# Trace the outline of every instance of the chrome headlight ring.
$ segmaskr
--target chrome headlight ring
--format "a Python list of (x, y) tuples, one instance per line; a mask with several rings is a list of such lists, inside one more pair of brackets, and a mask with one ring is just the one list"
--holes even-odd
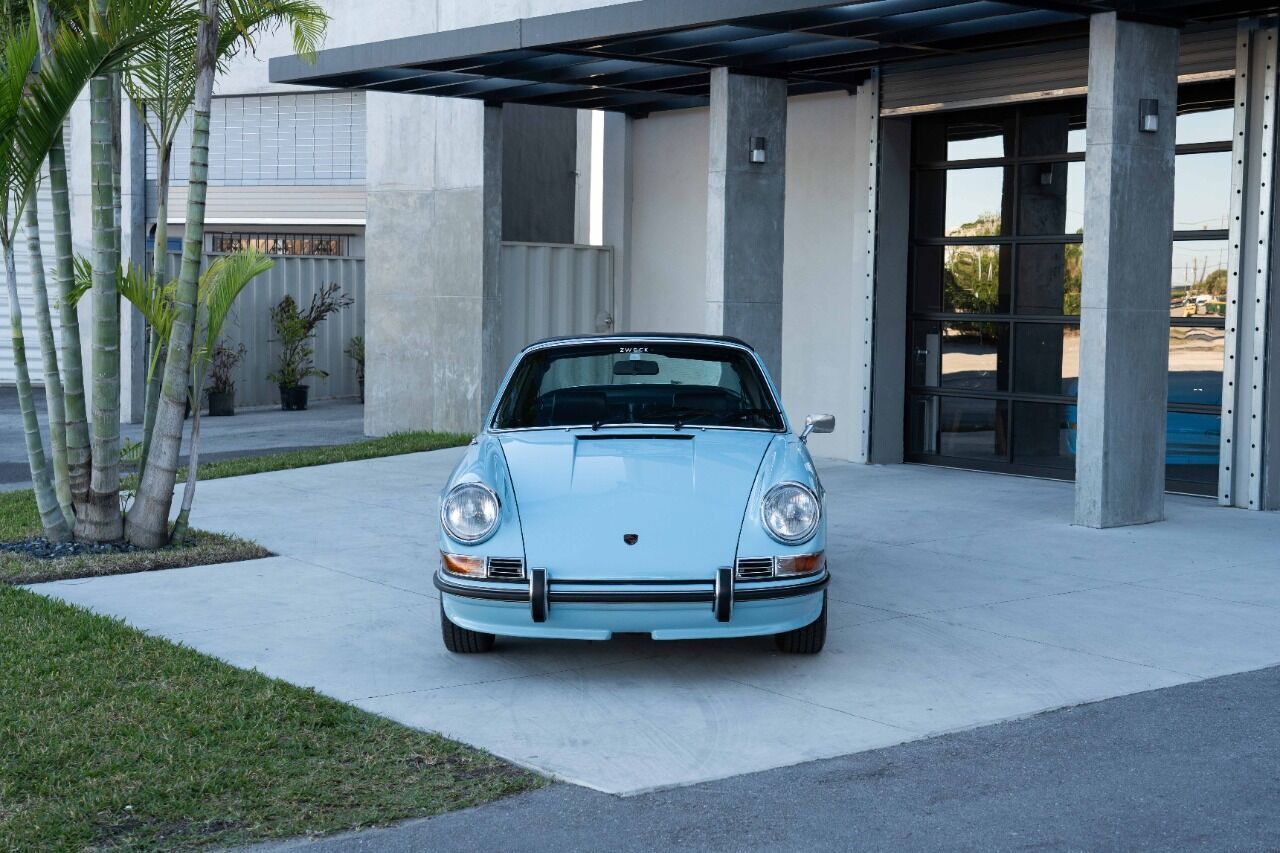
[(822, 513), (821, 502), (814, 490), (802, 483), (794, 481), (785, 481), (770, 488), (761, 500), (761, 518), (767, 532), (776, 540), (784, 544), (793, 545), (806, 542), (817, 533)]
[(500, 521), (501, 503), (494, 490), (479, 482), (472, 481), (458, 484), (449, 491), (441, 502), (440, 517), (442, 527), (449, 537), (463, 544), (472, 545), (486, 541), (496, 530)]

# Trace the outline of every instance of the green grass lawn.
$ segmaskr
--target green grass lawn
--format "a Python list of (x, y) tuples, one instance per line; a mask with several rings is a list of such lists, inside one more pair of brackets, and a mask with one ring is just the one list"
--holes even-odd
[[(185, 546), (117, 554), (90, 554), (54, 559), (47, 559), (0, 551), (0, 584), (33, 583), (52, 580), (125, 573), (254, 559), (270, 555), (269, 551), (256, 543), (230, 535), (193, 530)], [(41, 535), (42, 531), (33, 490), (0, 493), (0, 542), (20, 540)]]
[[(255, 543), (234, 536), (193, 530), (187, 546), (135, 553), (79, 556), (53, 560), (0, 552), (0, 583), (25, 583), (238, 561), (268, 556), (270, 552)], [(223, 460), (200, 464), (199, 479), (204, 480), (442, 449), (466, 444), (472, 437), (466, 434), (426, 432), (407, 432), (343, 445), (302, 449), (247, 458)], [(0, 492), (0, 542), (19, 540), (40, 535), (41, 529), (33, 491)], [(135, 480), (130, 477), (125, 480), (125, 488), (135, 488)], [(185, 481), (186, 470), (179, 470), (179, 482)], [(197, 509), (202, 499), (197, 492), (195, 503)]]
[(103, 617), (19, 589), (0, 587), (0, 850), (181, 849), (237, 844), (267, 838), (338, 831), (461, 808), (539, 786), (543, 780), (481, 752), (430, 734), (408, 729), (315, 692), (236, 668)]
[[(428, 451), (464, 445), (472, 439), (471, 434), (428, 432), (405, 432), (341, 445), (310, 448), (258, 456), (201, 463), (198, 478), (204, 480), (350, 461)], [(180, 482), (185, 479), (185, 469), (180, 474)]]

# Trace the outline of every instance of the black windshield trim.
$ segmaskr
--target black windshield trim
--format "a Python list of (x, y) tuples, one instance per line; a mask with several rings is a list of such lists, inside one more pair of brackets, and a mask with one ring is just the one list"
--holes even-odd
[(675, 424), (644, 422), (609, 422), (608, 426), (625, 428), (696, 429), (725, 429), (776, 434), (785, 434), (790, 430), (785, 411), (755, 350), (747, 344), (736, 339), (695, 335), (644, 335), (581, 337), (544, 340), (526, 347), (508, 374), (494, 401), (486, 427), (487, 431), (499, 433), (554, 429), (600, 428), (598, 424), (534, 424), (515, 426), (499, 426), (504, 402), (521, 373), (521, 368), (531, 356), (542, 355), (558, 358), (572, 357), (576, 351), (585, 356), (607, 352), (618, 346), (654, 346), (660, 351), (669, 348), (688, 348), (705, 351), (711, 360), (736, 361), (738, 356), (745, 359), (745, 366), (758, 383), (761, 406), (754, 409), (763, 416), (776, 419), (777, 426), (746, 426), (734, 424), (709, 424), (693, 423)]

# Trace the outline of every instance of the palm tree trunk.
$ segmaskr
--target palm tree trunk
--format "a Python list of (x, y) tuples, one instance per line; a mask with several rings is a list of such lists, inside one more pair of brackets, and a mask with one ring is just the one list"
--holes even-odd
[[(60, 132), (56, 137), (48, 156), (48, 162), (54, 226), (55, 274), (60, 318), (63, 384), (65, 408), (67, 457), (71, 494), (79, 513), (88, 499), (91, 465), (91, 450), (84, 389), (84, 365), (81, 343), (78, 311), (71, 298), (74, 281), (74, 261), (64, 135)], [(51, 62), (53, 23), (46, 0), (36, 0), (38, 27), (42, 59)]]
[(175, 545), (183, 545), (189, 528), (189, 519), (197, 481), (198, 467), (201, 408), (199, 404), (199, 392), (195, 391), (196, 397), (192, 404), (191, 429), (186, 481), (180, 510), (175, 522), (172, 534), (171, 543)]
[(116, 244), (113, 199), (111, 83), (107, 76), (92, 78), (90, 86), (91, 93), (93, 266), (92, 302), (94, 315), (93, 348), (93, 388), (92, 471), (88, 503), (77, 532), (82, 538), (99, 542), (119, 540), (123, 534), (119, 497), (120, 425), (120, 303), (118, 288), (119, 257), (115, 249)]
[(2, 241), (5, 262), (13, 353), (20, 409), (23, 420), (27, 455), (38, 508), (45, 537), (51, 541), (60, 542), (70, 538), (71, 532), (51, 483), (35, 408), (25, 352), (21, 308), (18, 298), (16, 267), (12, 245), (6, 236)]
[[(157, 200), (156, 228), (154, 242), (152, 279), (155, 287), (160, 287), (168, 280), (167, 217), (169, 190), (171, 145), (159, 145), (158, 151), (156, 196)], [(140, 476), (144, 471), (149, 454), (159, 400), (165, 361), (163, 348), (167, 342), (161, 341), (158, 332), (153, 328), (150, 335), (149, 348), (150, 356), (144, 416), (144, 430), (139, 471)]]
[(113, 231), (115, 244), (114, 248), (117, 259), (122, 258), (122, 86), (120, 73), (109, 74), (110, 87), (112, 193)]
[(185, 405), (188, 393), (199, 273), (204, 237), (204, 223), (209, 151), (209, 124), (217, 55), (219, 0), (201, 0), (202, 17), (197, 32), (196, 77), (189, 188), (181, 270), (176, 297), (176, 315), (169, 342), (168, 355), (149, 459), (128, 517), (127, 534), (130, 542), (141, 547), (158, 547), (168, 542), (168, 515), (172, 502)]
[(52, 327), (41, 242), (37, 196), (33, 193), (28, 202), (24, 212), (28, 257), (44, 373), (46, 406), (48, 415), (53, 479), (59, 505), (67, 522), (71, 523), (74, 517), (67, 462), (65, 413), (63, 392), (58, 365), (58, 355)]

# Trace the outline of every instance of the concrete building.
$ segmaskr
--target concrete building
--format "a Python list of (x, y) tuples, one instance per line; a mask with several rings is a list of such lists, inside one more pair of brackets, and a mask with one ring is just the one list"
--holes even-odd
[(842, 429), (814, 442), (815, 451), (857, 461), (943, 464), (1076, 479), (1076, 523), (1106, 527), (1160, 519), (1165, 489), (1214, 495), (1224, 504), (1260, 509), (1280, 506), (1280, 457), (1267, 446), (1276, 406), (1270, 291), (1277, 34), (1274, 22), (1239, 4), (984, 3), (896, 1), (826, 3), (771, 0), (639, 3), (472, 5), (391, 39), (326, 50), (313, 66), (287, 56), (271, 62), (272, 81), (369, 92), (400, 139), (384, 147), (371, 135), (370, 250), (370, 431), (423, 426), (474, 428), (501, 372), (504, 287), (499, 260), (507, 222), (503, 164), (523, 142), (502, 133), (504, 112), (531, 107), (605, 111), (601, 213), (612, 258), (617, 328), (722, 331), (752, 341), (779, 373), (789, 412), (834, 411)]
[[(823, 410), (838, 415), (837, 433), (812, 439), (815, 453), (863, 462), (939, 464), (1076, 480), (1077, 523), (1105, 527), (1160, 519), (1165, 490), (1212, 495), (1225, 506), (1280, 508), (1280, 459), (1271, 290), (1277, 28), (1264, 3), (971, 2), (967, 0), (644, 0), (610, 4), (584, 0), (331, 2), (329, 46), (313, 65), (291, 56), (282, 33), (235, 61), (220, 83), (222, 183), (211, 191), (211, 231), (343, 235), (366, 260), (367, 430), (475, 429), (514, 348), (546, 333), (617, 331), (719, 331), (747, 338), (775, 368), (792, 418)], [(349, 134), (318, 148), (282, 124), (308, 98), (346, 111)], [(277, 128), (275, 161), (253, 122)], [(178, 192), (169, 221), (182, 218)]]

